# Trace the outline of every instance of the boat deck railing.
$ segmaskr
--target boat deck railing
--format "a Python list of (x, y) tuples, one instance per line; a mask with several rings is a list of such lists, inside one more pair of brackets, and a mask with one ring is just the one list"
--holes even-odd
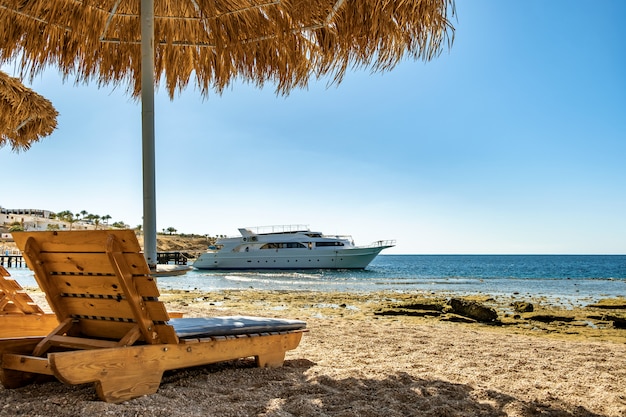
[(396, 240), (381, 240), (373, 242), (371, 244), (366, 247), (391, 247), (396, 245)]
[(263, 226), (247, 227), (243, 228), (253, 233), (258, 235), (263, 234), (286, 233), (292, 233), (300, 231), (309, 231), (309, 225), (296, 224), (294, 225), (277, 225)]
[(333, 235), (323, 234), (322, 237), (325, 238), (339, 239), (344, 240), (348, 240), (352, 242), (354, 242), (352, 236), (350, 235)]

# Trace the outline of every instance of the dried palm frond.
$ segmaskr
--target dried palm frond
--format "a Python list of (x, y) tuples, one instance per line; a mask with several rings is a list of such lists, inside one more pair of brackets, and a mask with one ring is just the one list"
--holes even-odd
[(0, 148), (8, 144), (16, 151), (29, 149), (31, 144), (52, 133), (57, 124), (56, 118), (58, 114), (50, 101), (23, 85), (19, 79), (9, 76), (0, 70)]
[[(220, 92), (237, 78), (261, 86), (267, 82), (274, 83), (278, 93), (287, 94), (292, 88), (306, 86), (310, 78), (328, 76), (335, 82), (340, 82), (349, 66), (367, 67), (375, 71), (386, 71), (406, 57), (429, 60), (441, 53), (452, 41), (454, 30), (448, 18), (454, 14), (454, 0), (154, 0), (155, 66), (155, 83), (163, 77), (170, 96), (187, 86), (193, 78), (203, 94), (207, 95), (211, 89)], [(140, 53), (140, 0), (0, 0), (0, 63), (18, 59), (32, 77), (50, 63), (58, 66), (66, 76), (74, 77), (79, 81), (96, 80), (100, 83), (127, 84), (132, 94), (138, 96), (141, 88)]]

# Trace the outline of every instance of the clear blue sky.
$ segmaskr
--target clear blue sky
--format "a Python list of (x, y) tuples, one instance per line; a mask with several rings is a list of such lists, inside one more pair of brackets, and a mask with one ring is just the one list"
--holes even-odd
[[(237, 227), (298, 223), (326, 233), (352, 234), (358, 245), (381, 239), (397, 239), (397, 247), (384, 253), (626, 253), (626, 1), (538, 0), (458, 0), (454, 46), (431, 63), (406, 61), (390, 72), (374, 75), (365, 70), (351, 71), (341, 85), (328, 87), (327, 80), (312, 82), (308, 90), (296, 90), (286, 97), (277, 97), (271, 85), (261, 90), (239, 83), (220, 96), (212, 94), (204, 100), (192, 86), (170, 102), (164, 89), (158, 90), (156, 108), (157, 173), (157, 230), (173, 227), (182, 233), (237, 234)], [(37, 208), (109, 215), (134, 227), (142, 223), (141, 107), (120, 89), (65, 82), (51, 69), (28, 85), (51, 100), (59, 111), (58, 130), (26, 152), (16, 153), (0, 148), (1, 206), (7, 208)], [(9, 65), (2, 68), (13, 75), (16, 69)]]

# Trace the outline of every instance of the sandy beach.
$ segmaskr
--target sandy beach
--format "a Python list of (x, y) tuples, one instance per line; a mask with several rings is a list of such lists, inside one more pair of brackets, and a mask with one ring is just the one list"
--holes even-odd
[[(626, 416), (626, 330), (609, 328), (583, 328), (575, 322), (527, 323), (489, 325), (477, 323), (461, 323), (430, 316), (380, 315), (381, 309), (411, 300), (412, 294), (360, 294), (305, 292), (294, 293), (250, 290), (206, 294), (178, 291), (161, 294), (170, 311), (179, 311), (190, 317), (197, 316), (243, 314), (304, 319), (309, 329), (297, 350), (289, 351), (283, 368), (259, 370), (251, 359), (167, 372), (157, 393), (120, 404), (109, 404), (98, 400), (92, 385), (68, 386), (53, 382), (11, 390), (0, 388), (0, 415), (59, 416), (109, 415), (116, 416), (501, 416)], [(510, 304), (508, 300), (489, 300), (491, 304), (503, 308)], [(38, 304), (45, 304), (41, 293), (31, 292)], [(555, 314), (580, 315), (580, 311), (551, 311)]]

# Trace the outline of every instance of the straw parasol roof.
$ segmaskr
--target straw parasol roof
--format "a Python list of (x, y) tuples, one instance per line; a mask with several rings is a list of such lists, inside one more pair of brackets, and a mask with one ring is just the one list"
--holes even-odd
[[(205, 96), (212, 88), (219, 93), (235, 79), (246, 80), (260, 86), (267, 82), (275, 84), (278, 93), (287, 93), (295, 87), (304, 87), (311, 77), (329, 76), (332, 81), (339, 82), (350, 66), (364, 66), (378, 72), (391, 69), (404, 57), (429, 60), (438, 55), (452, 41), (453, 29), (449, 19), (454, 13), (454, 0), (154, 0), (154, 39), (156, 84), (164, 77), (170, 97), (193, 81)], [(0, 0), (0, 63), (19, 57), (32, 75), (50, 63), (57, 66), (66, 74), (82, 82), (94, 79), (101, 83), (114, 83), (128, 86), (135, 97), (141, 92), (140, 47), (140, 0)]]
[(58, 114), (50, 101), (23, 85), (19, 79), (9, 76), (0, 70), (0, 148), (8, 144), (16, 151), (28, 149), (31, 144), (52, 133), (57, 124), (56, 118)]

